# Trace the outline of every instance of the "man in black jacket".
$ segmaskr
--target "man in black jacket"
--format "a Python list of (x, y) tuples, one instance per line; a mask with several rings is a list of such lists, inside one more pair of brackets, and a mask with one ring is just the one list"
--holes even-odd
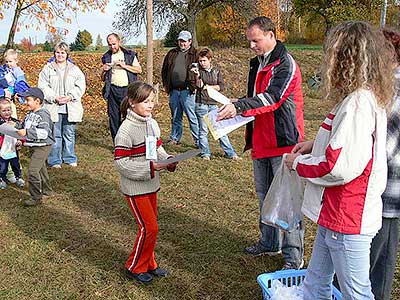
[(123, 48), (119, 37), (116, 33), (112, 33), (107, 36), (107, 41), (109, 49), (102, 57), (102, 79), (105, 83), (103, 90), (103, 96), (107, 101), (107, 108), (109, 119), (111, 135), (114, 144), (114, 139), (121, 124), (120, 105), (127, 93), (127, 88), (129, 84), (137, 80), (137, 74), (141, 73), (142, 69), (138, 61), (137, 55), (135, 51)]
[(171, 112), (171, 130), (169, 144), (179, 144), (182, 136), (182, 127), (183, 110), (187, 114), (191, 132), (195, 145), (198, 146), (198, 137), (199, 127), (197, 118), (195, 112), (195, 77), (194, 73), (190, 71), (191, 65), (196, 62), (196, 50), (192, 45), (192, 37), (190, 32), (186, 31), (180, 31), (178, 38), (178, 47), (170, 50), (165, 57), (162, 68), (162, 79), (165, 90), (169, 95), (169, 104)]

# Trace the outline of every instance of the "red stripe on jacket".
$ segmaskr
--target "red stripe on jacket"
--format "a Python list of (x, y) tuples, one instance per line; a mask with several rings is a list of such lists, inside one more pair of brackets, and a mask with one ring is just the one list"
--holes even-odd
[(325, 153), (326, 161), (322, 161), (316, 165), (309, 165), (301, 163), (298, 163), (296, 169), (298, 173), (301, 177), (310, 178), (317, 178), (322, 177), (326, 175), (331, 172), (335, 165), (341, 152), (342, 148), (339, 148), (335, 150), (332, 149), (331, 145), (328, 145)]
[[(368, 186), (368, 185), (373, 163), (373, 159), (371, 159), (361, 175), (348, 183), (340, 186), (326, 187), (323, 194), (323, 203), (319, 217), (318, 224), (331, 230), (347, 234), (360, 234), (362, 225), (362, 219), (365, 206), (365, 202)], [(346, 202), (342, 200), (346, 198)]]
[[(140, 144), (140, 145), (129, 148), (119, 146), (115, 146), (114, 157), (115, 160), (117, 160), (125, 157), (145, 155), (146, 151), (146, 147), (145, 144)], [(161, 139), (157, 139), (157, 148), (161, 146), (162, 145), (162, 141)]]

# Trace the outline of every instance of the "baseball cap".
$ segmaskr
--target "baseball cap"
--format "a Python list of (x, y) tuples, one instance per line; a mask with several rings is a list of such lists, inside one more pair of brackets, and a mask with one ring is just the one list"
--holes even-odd
[(41, 89), (37, 87), (32, 87), (30, 88), (24, 92), (19, 94), (20, 96), (25, 97), (33, 97), (41, 99), (43, 102), (44, 98), (44, 95)]
[(192, 36), (190, 32), (188, 31), (182, 31), (179, 33), (178, 40), (182, 40), (187, 41), (192, 39)]

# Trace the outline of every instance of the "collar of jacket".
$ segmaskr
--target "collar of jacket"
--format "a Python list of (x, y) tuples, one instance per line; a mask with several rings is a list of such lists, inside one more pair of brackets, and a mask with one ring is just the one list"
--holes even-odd
[[(283, 43), (278, 40), (276, 45), (272, 51), (267, 64), (266, 65), (266, 66), (271, 64), (280, 59), (283, 55), (287, 53), (287, 51)], [(260, 63), (258, 58), (257, 56), (253, 58), (252, 58), (250, 62), (250, 66), (259, 68), (258, 67)]]

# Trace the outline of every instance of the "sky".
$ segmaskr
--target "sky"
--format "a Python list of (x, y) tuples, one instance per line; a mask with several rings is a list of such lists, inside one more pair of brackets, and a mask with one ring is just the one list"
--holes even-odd
[[(71, 24), (59, 23), (56, 25), (68, 29), (69, 33), (66, 37), (66, 42), (71, 43), (75, 40), (78, 30), (86, 30), (90, 32), (94, 43), (96, 42), (97, 35), (100, 34), (104, 45), (106, 45), (106, 37), (109, 33), (114, 31), (112, 27), (112, 23), (115, 15), (120, 9), (118, 0), (110, 0), (105, 10), (105, 13), (98, 11), (84, 13), (80, 12), (77, 14), (76, 18), (73, 19)], [(19, 43), (21, 39), (31, 37), (33, 43), (44, 43), (47, 32), (44, 27), (38, 31), (31, 29), (27, 30), (22, 27), (20, 32), (16, 32), (15, 38), (15, 42)], [(7, 41), (8, 33), (11, 26), (13, 14), (13, 9), (5, 11), (4, 15), (5, 15), (4, 19), (0, 21), (0, 44), (5, 44)], [(126, 44), (146, 44), (146, 38), (145, 29), (142, 34), (138, 37), (127, 39)]]

